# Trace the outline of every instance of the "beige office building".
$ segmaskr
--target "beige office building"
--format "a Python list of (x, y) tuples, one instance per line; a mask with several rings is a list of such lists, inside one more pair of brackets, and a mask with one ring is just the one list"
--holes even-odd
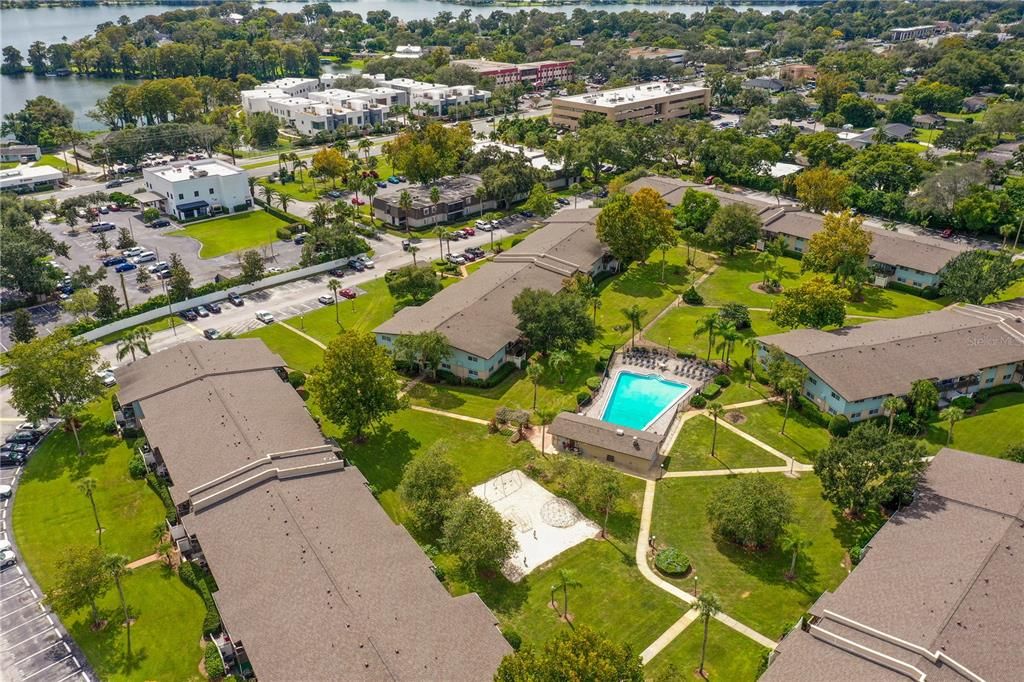
[(627, 87), (573, 96), (553, 98), (552, 103), (552, 125), (573, 129), (577, 128), (579, 121), (586, 112), (594, 112), (606, 115), (609, 121), (619, 123), (631, 121), (647, 124), (685, 117), (706, 112), (710, 105), (710, 92), (708, 88), (660, 82), (650, 82)]

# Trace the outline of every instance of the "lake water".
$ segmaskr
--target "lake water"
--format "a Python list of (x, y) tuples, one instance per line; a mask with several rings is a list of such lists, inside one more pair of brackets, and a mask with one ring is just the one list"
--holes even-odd
[[(150, 15), (188, 7), (165, 5), (124, 6), (95, 5), (87, 6), (0, 10), (0, 46), (15, 45), (26, 59), (29, 45), (37, 39), (48, 44), (66, 39), (70, 42), (89, 34), (102, 22), (115, 22), (122, 14), (133, 20)], [(16, 78), (0, 77), (0, 107), (3, 113), (19, 110), (28, 99), (40, 95), (46, 95), (63, 102), (76, 112), (76, 125), (86, 130), (99, 129), (97, 123), (85, 117), (85, 113), (119, 80), (78, 78), (42, 78), (31, 76)], [(335, 11), (353, 11), (365, 16), (368, 11), (386, 10), (404, 19), (432, 18), (442, 11), (449, 11), (456, 15), (465, 9), (471, 9), (474, 15), (488, 15), (497, 10), (512, 12), (533, 8), (473, 7), (432, 0), (353, 0), (349, 2), (331, 2)], [(629, 10), (660, 11), (688, 14), (704, 11), (703, 5), (626, 4), (574, 5), (535, 8), (547, 11), (571, 13), (575, 8), (616, 12)], [(771, 5), (732, 5), (738, 12), (750, 8), (765, 12), (799, 9), (798, 5), (780, 3)], [(261, 5), (283, 13), (300, 11), (304, 2), (268, 2)]]

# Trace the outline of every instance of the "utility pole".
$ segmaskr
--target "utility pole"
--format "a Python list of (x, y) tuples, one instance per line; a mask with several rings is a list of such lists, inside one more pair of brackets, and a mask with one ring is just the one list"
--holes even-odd
[(122, 271), (119, 275), (124, 299), (125, 303), (125, 308), (126, 312), (130, 310), (130, 306), (125, 283), (124, 274)]

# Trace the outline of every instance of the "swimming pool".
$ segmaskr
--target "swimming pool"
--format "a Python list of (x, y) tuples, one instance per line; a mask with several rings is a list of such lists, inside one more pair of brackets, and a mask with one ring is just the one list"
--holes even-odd
[(604, 421), (634, 429), (643, 430), (648, 426), (687, 392), (689, 385), (670, 381), (651, 375), (643, 375), (623, 371), (618, 375), (610, 397), (601, 417)]

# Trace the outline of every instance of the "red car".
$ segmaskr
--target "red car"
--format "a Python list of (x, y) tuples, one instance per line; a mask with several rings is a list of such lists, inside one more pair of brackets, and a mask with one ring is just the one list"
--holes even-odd
[(365, 204), (365, 201), (362, 200), (356, 197), (354, 197), (350, 200), (352, 205), (361, 206)]
[(110, 204), (108, 207), (109, 211), (114, 212), (118, 212), (120, 211), (120, 207), (116, 204)]
[(945, 239), (949, 239), (953, 237), (954, 231), (950, 228), (946, 228), (941, 234), (941, 238)]
[(475, 234), (475, 229), (472, 227), (464, 227), (466, 228), (462, 228), (462, 231), (465, 235), (470, 236), (474, 236)]
[(354, 299), (357, 295), (355, 291), (349, 288), (343, 288), (338, 291), (340, 296), (346, 299)]

